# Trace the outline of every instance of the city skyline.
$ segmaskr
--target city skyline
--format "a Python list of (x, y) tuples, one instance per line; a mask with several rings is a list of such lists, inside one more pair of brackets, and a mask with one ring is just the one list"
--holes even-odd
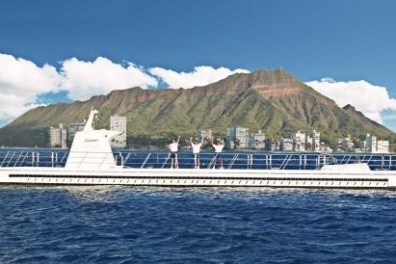
[(38, 105), (89, 99), (92, 95), (107, 94), (112, 90), (140, 86), (147, 89), (190, 88), (215, 82), (235, 72), (250, 72), (262, 69), (283, 68), (318, 91), (336, 101), (339, 106), (350, 104), (370, 118), (396, 131), (396, 62), (393, 48), (396, 43), (396, 18), (393, 14), (396, 4), (392, 1), (283, 1), (181, 1), (119, 1), (112, 3), (105, 1), (70, 1), (57, 3), (50, 1), (6, 1), (2, 2), (0, 13), (0, 26), (2, 37), (0, 45), (0, 102), (3, 107), (0, 113), (0, 126), (3, 126), (24, 112)]

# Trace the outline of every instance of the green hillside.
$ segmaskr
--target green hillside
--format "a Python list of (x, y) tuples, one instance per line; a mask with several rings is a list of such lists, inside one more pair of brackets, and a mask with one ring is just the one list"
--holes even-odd
[(94, 124), (98, 128), (108, 128), (110, 116), (116, 114), (127, 116), (127, 129), (128, 137), (132, 140), (137, 138), (150, 140), (155, 139), (168, 138), (174, 135), (180, 135), (188, 137), (194, 134), (196, 129), (210, 129), (219, 136), (225, 136), (227, 127), (240, 125), (255, 131), (260, 129), (270, 137), (275, 138), (282, 136), (288, 137), (290, 133), (300, 130), (304, 131), (315, 129), (322, 133), (322, 140), (333, 146), (338, 137), (349, 135), (356, 137), (363, 137), (368, 133), (374, 134), (383, 139), (395, 140), (395, 134), (383, 126), (365, 117), (350, 106), (341, 109), (330, 99), (320, 94), (281, 69), (273, 71), (263, 70), (247, 74), (239, 73), (213, 84), (189, 89), (146, 90), (137, 87), (124, 90), (116, 90), (107, 95), (95, 96), (84, 102), (79, 101), (69, 104), (59, 104), (36, 108), (27, 112), (0, 130), (0, 144), (7, 146), (47, 146), (48, 128), (62, 123), (66, 126), (72, 122), (83, 121), (88, 115), (91, 108), (97, 108), (100, 114)]

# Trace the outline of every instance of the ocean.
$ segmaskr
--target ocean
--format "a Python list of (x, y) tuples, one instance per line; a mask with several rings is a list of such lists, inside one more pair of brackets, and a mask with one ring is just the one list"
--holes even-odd
[(218, 188), (98, 187), (20, 187), (0, 186), (0, 263), (394, 263), (396, 258), (396, 192), (388, 191), (358, 190), (282, 189), (260, 188)]

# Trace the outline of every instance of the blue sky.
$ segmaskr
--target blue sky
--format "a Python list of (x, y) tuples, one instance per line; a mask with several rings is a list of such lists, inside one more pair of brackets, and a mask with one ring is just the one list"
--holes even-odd
[[(138, 76), (140, 82), (130, 81), (128, 76), (120, 77), (123, 81), (108, 84), (117, 90), (133, 84), (149, 87), (159, 87), (164, 83), (184, 87), (184, 83), (174, 80), (183, 74), (203, 73), (215, 75), (219, 73), (218, 69), (224, 68), (221, 76), (238, 71), (251, 71), (281, 67), (303, 81), (319, 86), (319, 90), (332, 84), (337, 84), (337, 96), (334, 91), (326, 93), (342, 99), (342, 89), (370, 91), (362, 97), (368, 98), (360, 110), (382, 115), (377, 120), (396, 131), (396, 104), (393, 98), (396, 98), (396, 18), (396, 1), (386, 0), (375, 1), (333, 0), (210, 0), (190, 1), (186, 0), (96, 1), (3, 0), (0, 5), (0, 54), (6, 56), (0, 67), (0, 90), (10, 95), (11, 88), (20, 89), (19, 94), (24, 94), (22, 85), (24, 76), (39, 74), (45, 88), (35, 90), (28, 99), (21, 99), (20, 104), (63, 101), (69, 93), (69, 100), (89, 98), (89, 94), (77, 94), (81, 88), (73, 82), (85, 83), (92, 93), (105, 93), (109, 91), (81, 75), (76, 77), (77, 72), (84, 73), (86, 68), (95, 66), (97, 70), (87, 70), (87, 75), (96, 76), (100, 68), (112, 67), (115, 77), (117, 73)], [(18, 73), (22, 80), (15, 80), (1, 74), (1, 66), (12, 70), (11, 65), (24, 64)], [(22, 108), (0, 115), (3, 123), (9, 122)], [(376, 104), (384, 102), (382, 108), (370, 109), (370, 99), (376, 96), (376, 91), (380, 91)], [(206, 79), (210, 82), (218, 79), (197, 74), (192, 80)], [(38, 76), (26, 78), (26, 82), (37, 80)], [(362, 98), (351, 95), (351, 99), (358, 100)], [(197, 68), (201, 66), (211, 67), (213, 69)], [(37, 89), (32, 83), (30, 89)]]

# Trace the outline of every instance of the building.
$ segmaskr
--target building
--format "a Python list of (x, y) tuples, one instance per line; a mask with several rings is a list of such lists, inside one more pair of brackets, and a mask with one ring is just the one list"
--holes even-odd
[(127, 131), (126, 116), (121, 116), (115, 115), (110, 117), (110, 130), (119, 131), (123, 133), (121, 134), (116, 136), (112, 139), (111, 146), (114, 148), (125, 148), (127, 145)]
[(49, 131), (50, 147), (53, 148), (61, 148), (66, 149), (67, 147), (67, 130), (63, 128), (63, 124), (61, 122), (59, 125), (59, 128), (50, 127)]
[(260, 130), (256, 133), (251, 133), (250, 135), (249, 144), (249, 148), (257, 150), (261, 150), (265, 149), (265, 134)]
[(293, 151), (293, 139), (288, 139), (282, 138), (280, 141), (280, 151)]
[(389, 141), (382, 140), (378, 140), (377, 143), (377, 152), (380, 153), (389, 153)]
[(294, 134), (292, 134), (293, 146), (293, 151), (305, 151), (306, 149), (306, 134), (299, 131), (298, 131)]
[(320, 132), (318, 132), (315, 130), (314, 130), (309, 133), (308, 132), (306, 143), (306, 149), (312, 151), (320, 151)]
[(227, 133), (226, 148), (231, 149), (245, 149), (249, 148), (249, 141), (250, 139), (249, 130), (250, 129), (241, 127), (237, 126), (239, 127), (232, 127), (227, 129)]
[(354, 150), (354, 143), (350, 136), (349, 136), (346, 138), (340, 139), (338, 144), (339, 144), (340, 151), (341, 150), (345, 152), (350, 152)]
[(67, 139), (68, 139), (68, 143), (70, 146), (73, 141), (75, 135), (78, 131), (82, 131), (83, 130), (85, 126), (85, 122), (76, 122), (69, 124), (67, 134), (68, 134)]
[(280, 142), (277, 140), (270, 139), (266, 139), (265, 142), (265, 150), (268, 151), (279, 151), (280, 149)]
[(377, 140), (376, 136), (372, 136), (371, 134), (367, 134), (366, 139), (364, 142), (364, 152), (371, 153), (377, 153)]
[(377, 140), (377, 137), (370, 134), (367, 134), (366, 139), (363, 143), (363, 151), (369, 153), (389, 153), (389, 141), (381, 140)]

